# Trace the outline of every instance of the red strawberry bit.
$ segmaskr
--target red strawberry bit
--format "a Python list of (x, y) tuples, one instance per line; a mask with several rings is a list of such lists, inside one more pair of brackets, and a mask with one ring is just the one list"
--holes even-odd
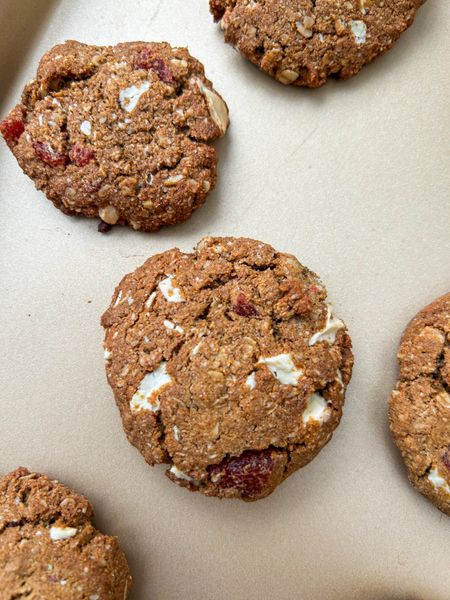
[(250, 317), (259, 315), (258, 310), (250, 303), (245, 295), (242, 292), (237, 295), (236, 301), (233, 307), (234, 312), (240, 316), (246, 317)]
[(309, 290), (314, 293), (317, 293), (321, 291), (321, 288), (314, 284), (313, 284), (309, 286)]
[(443, 464), (446, 466), (449, 471), (450, 471), (450, 446), (449, 446), (443, 456), (442, 459)]
[(44, 162), (50, 166), (54, 167), (64, 165), (68, 162), (69, 157), (65, 154), (60, 152), (53, 149), (49, 144), (38, 141), (34, 141), (33, 145), (36, 155)]
[(152, 50), (148, 48), (144, 48), (137, 56), (134, 62), (135, 68), (149, 70), (153, 70), (163, 82), (170, 84), (176, 83), (175, 82), (172, 72), (162, 59), (156, 56)]
[(19, 139), (25, 128), (24, 120), (13, 118), (6, 118), (0, 122), (0, 131), (3, 137), (8, 144), (15, 144)]
[(79, 166), (84, 166), (88, 164), (92, 160), (95, 158), (95, 153), (90, 149), (82, 146), (74, 145), (71, 149), (69, 153), (69, 157), (72, 162)]
[(149, 48), (143, 48), (137, 55), (134, 60), (134, 67), (138, 69), (145, 69), (145, 70), (150, 68), (150, 63), (155, 57), (154, 52)]
[(98, 229), (97, 227), (98, 232), (103, 233), (103, 234), (107, 233), (111, 230), (112, 226), (104, 221), (102, 220), (101, 219), (99, 224), (98, 225)]
[(262, 493), (273, 472), (275, 464), (270, 450), (250, 451), (244, 452), (241, 456), (224, 459), (220, 464), (209, 467), (209, 471), (211, 476), (212, 481), (216, 483), (218, 487), (225, 489), (234, 488), (243, 496), (248, 497), (257, 497)]

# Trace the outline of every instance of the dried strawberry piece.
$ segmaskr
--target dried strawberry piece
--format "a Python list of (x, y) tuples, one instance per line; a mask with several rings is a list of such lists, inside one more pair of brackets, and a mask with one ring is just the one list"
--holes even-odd
[(263, 491), (273, 472), (275, 465), (270, 450), (264, 450), (256, 451), (248, 450), (238, 457), (233, 457), (225, 459), (218, 465), (210, 466), (209, 469), (212, 481), (216, 483), (218, 487), (225, 489), (234, 488), (243, 496), (248, 497), (255, 497), (260, 495)]
[(148, 48), (144, 48), (137, 56), (134, 62), (135, 68), (155, 71), (160, 79), (165, 83), (172, 84), (175, 82), (172, 72), (162, 59), (156, 56), (152, 50)]
[(95, 154), (92, 149), (87, 148), (82, 146), (74, 145), (71, 149), (69, 153), (69, 157), (72, 162), (79, 166), (84, 166), (88, 163), (95, 158)]
[(67, 154), (62, 153), (53, 149), (49, 144), (38, 141), (34, 141), (33, 145), (36, 155), (44, 162), (50, 166), (54, 167), (57, 166), (64, 165), (68, 162), (68, 158)]
[(446, 466), (449, 471), (450, 471), (450, 446), (449, 446), (443, 456), (442, 459), (443, 464)]
[(8, 144), (15, 144), (18, 140), (25, 129), (25, 125), (23, 119), (10, 118), (6, 118), (0, 122), (0, 131), (3, 137)]
[(98, 229), (97, 227), (98, 232), (103, 233), (103, 234), (107, 233), (111, 230), (112, 226), (104, 221), (102, 220), (101, 219), (99, 224), (98, 225)]
[(137, 55), (134, 60), (134, 67), (138, 69), (146, 69), (150, 68), (150, 63), (155, 57), (154, 51), (149, 48), (143, 48)]
[(317, 293), (321, 291), (321, 288), (314, 284), (313, 284), (309, 286), (309, 290), (314, 293)]
[(242, 292), (237, 295), (236, 301), (233, 307), (234, 312), (240, 316), (247, 317), (255, 316), (259, 315), (258, 310), (250, 303), (245, 295)]

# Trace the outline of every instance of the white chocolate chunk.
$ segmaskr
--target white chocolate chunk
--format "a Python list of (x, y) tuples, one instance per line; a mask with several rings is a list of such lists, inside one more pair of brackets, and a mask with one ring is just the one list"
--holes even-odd
[(192, 350), (191, 352), (191, 356), (195, 356), (198, 352), (202, 343), (203, 342), (199, 342)]
[(366, 33), (367, 29), (364, 21), (358, 20), (350, 20), (350, 25), (352, 32), (354, 36), (355, 42), (358, 45), (364, 44), (366, 41)]
[(250, 373), (246, 379), (245, 383), (248, 388), (253, 389), (256, 387), (256, 383), (255, 372), (253, 371), (254, 372)]
[(221, 135), (224, 135), (228, 127), (229, 119), (227, 106), (220, 96), (211, 90), (206, 86), (204, 84), (200, 78), (197, 77), (193, 79), (206, 100), (211, 117), (218, 127)]
[(442, 489), (448, 494), (450, 494), (450, 487), (445, 479), (441, 476), (437, 470), (433, 468), (429, 471), (428, 478), (433, 485), (436, 489)]
[(326, 322), (325, 327), (321, 330), (312, 335), (309, 341), (309, 346), (313, 346), (318, 342), (324, 341), (330, 343), (334, 343), (336, 339), (336, 335), (338, 330), (344, 327), (344, 323), (340, 319), (336, 318), (332, 315), (332, 309), (330, 305), (328, 305), (327, 310), (327, 318)]
[(82, 122), (80, 126), (80, 130), (84, 135), (89, 136), (91, 135), (91, 125), (90, 121), (86, 120)]
[(308, 399), (306, 407), (302, 415), (303, 422), (306, 424), (311, 420), (321, 423), (328, 420), (330, 416), (330, 411), (327, 402), (319, 393), (315, 393)]
[(52, 526), (50, 529), (50, 538), (54, 541), (66, 540), (75, 536), (77, 532), (77, 528), (67, 527), (62, 527)]
[(181, 67), (186, 68), (188, 65), (187, 61), (183, 59), (179, 59), (173, 58), (172, 60), (171, 58), (171, 63), (177, 66)]
[(271, 357), (261, 357), (257, 364), (266, 364), (271, 373), (283, 384), (296, 386), (299, 378), (303, 375), (303, 371), (301, 369), (297, 369), (290, 354), (286, 354), (286, 353)]
[(174, 275), (168, 275), (165, 279), (161, 281), (158, 285), (159, 288), (166, 300), (170, 302), (184, 302), (185, 300), (180, 288), (174, 286), (172, 282)]
[(104, 354), (104, 360), (106, 361), (110, 361), (112, 357), (112, 352), (107, 349), (105, 349)]
[(170, 187), (174, 186), (182, 180), (184, 179), (183, 175), (182, 174), (178, 174), (178, 175), (171, 176), (164, 180), (164, 185), (168, 187)]
[(130, 402), (130, 408), (133, 413), (139, 412), (141, 410), (148, 410), (157, 413), (160, 409), (159, 396), (165, 387), (170, 384), (172, 380), (166, 369), (166, 362), (162, 361), (158, 367), (152, 372), (146, 374), (142, 380), (138, 389), (133, 396)]
[(148, 309), (149, 308), (151, 307), (156, 297), (157, 293), (156, 291), (153, 291), (145, 303), (145, 305)]
[(180, 431), (178, 427), (174, 425), (172, 429), (174, 438), (177, 441), (179, 441), (180, 437)]
[(138, 88), (134, 85), (121, 91), (119, 95), (119, 102), (122, 108), (127, 112), (132, 112), (136, 107), (141, 96), (150, 88), (150, 84), (148, 81), (144, 81)]
[(182, 479), (194, 484), (194, 485), (198, 485), (198, 482), (180, 470), (174, 465), (172, 465), (172, 467), (168, 470), (179, 479)]
[(184, 329), (180, 326), (168, 320), (164, 320), (163, 322), (166, 329), (175, 331), (181, 334), (185, 333), (184, 332)]
[(122, 299), (122, 291), (120, 290), (118, 295), (117, 296), (116, 300), (113, 306), (115, 307), (119, 305)]

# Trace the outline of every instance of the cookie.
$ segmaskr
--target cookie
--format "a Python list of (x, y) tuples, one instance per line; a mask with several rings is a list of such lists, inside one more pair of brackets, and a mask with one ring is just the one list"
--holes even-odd
[(131, 584), (131, 580), (126, 559), (119, 547), (116, 538), (102, 534), (92, 525), (93, 509), (85, 497), (74, 492), (62, 484), (38, 473), (30, 473), (26, 468), (19, 468), (0, 479), (0, 600), (10, 600), (21, 598), (64, 600), (126, 600)]
[(133, 273), (126, 275), (116, 289), (110, 306), (102, 318), (107, 376), (115, 397), (129, 441), (137, 447), (149, 464), (168, 463), (167, 475), (174, 483), (209, 496), (256, 500), (269, 494), (294, 471), (310, 462), (330, 439), (341, 418), (346, 386), (350, 380), (353, 361), (350, 339), (344, 323), (333, 315), (331, 307), (325, 301), (327, 292), (317, 276), (299, 263), (294, 256), (278, 252), (268, 245), (253, 239), (230, 238), (204, 238), (191, 254), (172, 249), (150, 258)]
[(204, 201), (216, 182), (217, 156), (210, 142), (226, 133), (228, 125), (228, 111), (225, 103), (205, 77), (203, 66), (184, 48), (173, 48), (167, 43), (130, 42), (106, 47), (88, 45), (69, 40), (46, 53), (40, 62), (35, 80), (23, 88), (22, 100), (0, 124), (0, 130), (22, 169), (59, 209), (67, 214), (101, 218), (100, 232), (116, 224), (127, 224), (135, 229), (154, 231), (165, 225), (185, 221)]
[(443, 512), (450, 516), (450, 292), (420, 311), (407, 327), (403, 335), (398, 353), (398, 358), (400, 371), (398, 383), (390, 398), (389, 405), (390, 428), (395, 442), (400, 451), (406, 466), (411, 483)]
[(329, 77), (346, 79), (358, 73), (363, 66), (390, 48), (405, 29), (412, 24), (417, 10), (425, 0), (321, 0), (314, 2), (307, 0), (210, 0), (210, 9), (216, 21), (220, 20), (226, 41), (231, 44), (261, 69), (285, 85), (294, 85), (315, 88), (324, 84)]

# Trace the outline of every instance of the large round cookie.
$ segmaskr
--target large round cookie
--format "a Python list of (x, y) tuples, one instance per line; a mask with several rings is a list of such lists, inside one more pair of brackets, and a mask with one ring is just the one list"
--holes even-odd
[(87, 499), (58, 482), (36, 473), (29, 473), (27, 469), (20, 468), (0, 479), (0, 600), (11, 600), (21, 598), (63, 600), (126, 600), (131, 584), (131, 580), (126, 559), (119, 547), (117, 539), (100, 533), (92, 524), (93, 510)]
[(403, 335), (398, 354), (400, 370), (399, 380), (391, 396), (389, 404), (390, 423), (392, 434), (405, 462), (411, 482), (421, 493), (427, 497), (443, 512), (450, 515), (450, 293), (443, 296), (425, 308), (410, 322)]
[(117, 223), (148, 231), (186, 220), (203, 202), (216, 181), (217, 155), (210, 142), (224, 134), (228, 126), (227, 106), (205, 77), (203, 66), (183, 48), (172, 48), (166, 43), (128, 42), (112, 47), (89, 46), (73, 40), (52, 48), (41, 60), (35, 80), (24, 88), (22, 100), (0, 124), (0, 130), (23, 170), (60, 210), (68, 214), (102, 218), (101, 231)]
[(317, 276), (290, 255), (277, 252), (267, 244), (245, 238), (204, 238), (190, 255), (174, 249), (152, 257), (121, 281), (101, 322), (106, 330), (104, 343), (107, 375), (121, 413), (124, 428), (130, 442), (136, 446), (150, 464), (169, 463), (167, 474), (175, 483), (210, 496), (231, 497), (253, 500), (266, 496), (291, 473), (309, 462), (329, 440), (342, 415), (345, 389), (350, 379), (353, 361), (350, 338), (343, 322), (333, 316), (331, 308), (325, 301), (327, 293)]
[(226, 41), (232, 44), (245, 56), (267, 73), (282, 83), (316, 88), (324, 84), (329, 76), (346, 79), (354, 75), (367, 63), (390, 48), (405, 29), (412, 24), (417, 10), (424, 0), (210, 0), (210, 7), (215, 19), (220, 20)]

